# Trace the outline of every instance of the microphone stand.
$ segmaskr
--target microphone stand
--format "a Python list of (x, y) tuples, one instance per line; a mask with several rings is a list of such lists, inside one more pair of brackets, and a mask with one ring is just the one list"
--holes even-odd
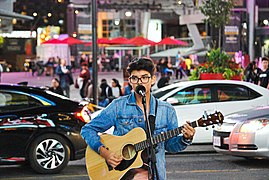
[(146, 97), (144, 94), (142, 97), (142, 103), (143, 105), (146, 123), (146, 131), (147, 137), (149, 141), (148, 140), (149, 146), (148, 150), (147, 148), (149, 164), (148, 175), (149, 179), (151, 176), (154, 180), (156, 173), (156, 179), (159, 180), (159, 177), (156, 164), (156, 158), (155, 149), (152, 142), (153, 138), (150, 123), (147, 115), (146, 108)]

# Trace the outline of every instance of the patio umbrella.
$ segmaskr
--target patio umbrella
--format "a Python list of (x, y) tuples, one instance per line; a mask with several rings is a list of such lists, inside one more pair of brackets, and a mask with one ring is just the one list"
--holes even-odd
[(189, 43), (179, 40), (169, 37), (162, 39), (161, 41), (156, 44), (159, 45), (180, 45), (187, 46), (188, 44)]
[(133, 38), (128, 41), (127, 40), (127, 44), (135, 45), (139, 46), (144, 45), (155, 45), (156, 43), (150, 40), (143, 37), (138, 36), (138, 37)]
[[(107, 38), (98, 38), (97, 43), (100, 44), (110, 44), (110, 40)], [(91, 46), (92, 44), (92, 42), (89, 42), (84, 45), (88, 46)]]
[(42, 43), (43, 44), (63, 44), (65, 43), (58, 39), (51, 39)]
[(110, 44), (127, 44), (129, 40), (129, 39), (122, 37), (118, 37), (116, 38), (115, 38), (111, 40), (110, 39)]
[(110, 44), (110, 40), (107, 38), (98, 38), (97, 43), (100, 44)]
[(72, 37), (69, 37), (60, 41), (63, 42), (65, 44), (71, 45), (78, 44), (82, 44), (86, 43), (82, 41)]

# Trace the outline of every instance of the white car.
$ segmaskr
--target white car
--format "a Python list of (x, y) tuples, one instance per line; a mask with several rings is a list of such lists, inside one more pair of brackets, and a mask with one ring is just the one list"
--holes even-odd
[(235, 113), (230, 115), (226, 117), (223, 124), (218, 128), (214, 130), (214, 140), (213, 144), (216, 151), (221, 153), (235, 156), (239, 156), (247, 158), (269, 158), (269, 105), (264, 107), (256, 108), (253, 109)]
[[(186, 81), (173, 84), (166, 86), (155, 91), (153, 93), (154, 96), (160, 99), (168, 102), (172, 104), (176, 111), (178, 119), (179, 126), (183, 125), (187, 121), (195, 121), (201, 118), (205, 113), (210, 114), (215, 113), (215, 111), (220, 111), (224, 116), (235, 112), (250, 109), (256, 107), (262, 106), (269, 105), (269, 90), (265, 88), (258, 86), (254, 84), (242, 81), (222, 80), (201, 80), (197, 81)], [(196, 127), (196, 133), (193, 140), (193, 143), (212, 143), (213, 135), (213, 127), (204, 128), (206, 127)], [(91, 119), (97, 116), (100, 112), (99, 110), (91, 115)], [(110, 128), (107, 133), (113, 133), (113, 128)]]
[[(203, 115), (205, 111), (209, 114), (219, 111), (224, 115), (224, 121), (225, 119), (225, 115), (244, 110), (250, 109), (255, 107), (264, 106), (269, 104), (269, 90), (265, 88), (258, 86), (254, 84), (242, 81), (222, 80), (200, 80), (198, 81), (191, 81), (181, 82), (166, 86), (153, 92), (154, 96), (160, 99), (171, 103), (176, 110), (179, 125), (183, 124), (187, 121), (194, 121), (199, 119)], [(196, 133), (194, 137), (193, 143), (212, 143), (213, 135), (213, 130), (210, 126), (207, 131), (205, 127), (196, 127)]]

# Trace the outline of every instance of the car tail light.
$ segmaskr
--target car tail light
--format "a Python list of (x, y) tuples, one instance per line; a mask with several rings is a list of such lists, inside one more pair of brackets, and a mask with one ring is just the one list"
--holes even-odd
[(90, 112), (87, 106), (84, 106), (82, 110), (80, 112), (76, 112), (75, 115), (75, 116), (81, 120), (82, 121), (86, 123), (87, 123), (91, 120), (90, 113)]

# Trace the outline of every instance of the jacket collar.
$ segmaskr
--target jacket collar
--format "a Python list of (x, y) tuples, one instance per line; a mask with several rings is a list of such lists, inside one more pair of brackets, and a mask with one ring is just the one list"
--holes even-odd
[[(156, 99), (151, 93), (150, 95), (150, 110), (149, 115), (151, 115), (155, 116), (155, 112), (156, 100), (154, 99)], [(127, 100), (127, 104), (129, 105), (136, 106), (136, 101), (135, 92), (132, 92), (129, 96)]]

